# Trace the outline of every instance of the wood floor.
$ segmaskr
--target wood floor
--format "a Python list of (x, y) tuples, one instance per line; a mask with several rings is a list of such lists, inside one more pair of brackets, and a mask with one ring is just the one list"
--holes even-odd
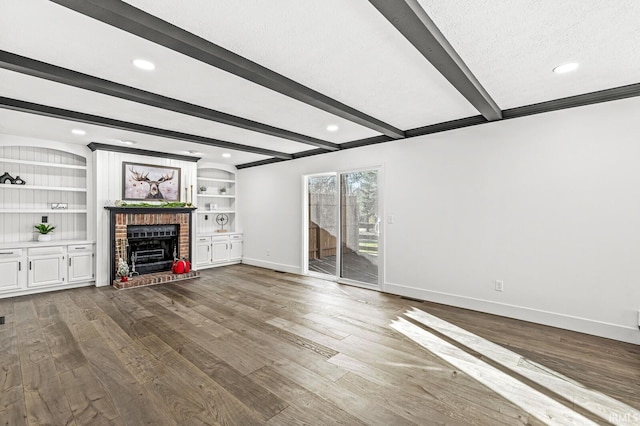
[[(545, 424), (526, 411), (393, 329), (390, 323), (414, 307), (477, 334), (636, 409), (640, 409), (640, 347), (566, 331), (430, 303), (425, 303), (319, 280), (241, 265), (206, 270), (198, 280), (124, 290), (85, 288), (0, 300), (0, 315), (6, 315), (6, 325), (0, 325), (0, 425), (191, 425), (301, 425), (394, 425), (469, 424), (488, 425)], [(608, 422), (570, 404), (572, 400), (538, 388), (600, 425)]]

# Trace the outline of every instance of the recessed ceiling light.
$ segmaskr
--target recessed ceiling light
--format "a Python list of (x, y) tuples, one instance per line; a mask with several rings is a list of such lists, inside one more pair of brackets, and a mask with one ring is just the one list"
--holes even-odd
[(129, 140), (121, 140), (120, 143), (127, 145), (132, 145), (136, 143), (135, 141)]
[(133, 59), (133, 64), (138, 68), (144, 70), (150, 71), (155, 69), (155, 64), (147, 60), (143, 59), (135, 59), (134, 61)]
[(331, 124), (326, 127), (327, 132), (328, 131), (331, 132), (335, 132), (339, 130), (339, 129), (338, 125), (334, 124)]
[(223, 153), (222, 156), (224, 158), (230, 158), (231, 156), (231, 154), (229, 153)]
[(553, 69), (553, 72), (559, 74), (567, 73), (575, 70), (579, 67), (579, 63), (567, 63), (562, 65), (558, 66)]
[(193, 155), (200, 155), (203, 153), (193, 150), (189, 150), (185, 152), (188, 154)]
[(85, 135), (86, 133), (86, 131), (81, 129), (72, 129), (72, 131), (71, 132), (76, 135)]

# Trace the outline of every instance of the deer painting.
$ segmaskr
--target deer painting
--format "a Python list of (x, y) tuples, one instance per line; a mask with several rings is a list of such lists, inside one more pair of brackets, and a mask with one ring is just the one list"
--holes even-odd
[(125, 199), (167, 200), (172, 201), (177, 200), (179, 191), (179, 182), (177, 186), (172, 182), (175, 175), (175, 171), (168, 168), (158, 168), (144, 167), (142, 168), (131, 165), (126, 169), (131, 173), (128, 182), (125, 186)]

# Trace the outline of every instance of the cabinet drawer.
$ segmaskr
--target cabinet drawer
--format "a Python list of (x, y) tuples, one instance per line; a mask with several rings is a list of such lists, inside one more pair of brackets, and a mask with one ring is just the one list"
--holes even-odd
[(227, 242), (229, 241), (229, 237), (226, 235), (222, 236), (213, 236), (212, 239), (213, 242)]
[(243, 239), (243, 234), (233, 234), (229, 236), (229, 237), (231, 241), (239, 241)]
[(68, 250), (69, 254), (72, 254), (78, 252), (89, 252), (93, 251), (93, 245), (91, 244), (82, 244), (80, 245), (70, 245), (68, 246)]
[(22, 256), (22, 249), (0, 249), (0, 260), (11, 257)]
[(196, 239), (196, 243), (207, 243), (211, 242), (211, 237), (207, 237), (209, 236), (205, 237), (197, 237)]
[(45, 247), (29, 248), (28, 251), (28, 255), (30, 256), (39, 255), (60, 254), (64, 254), (65, 252), (65, 248), (61, 246), (54, 246), (50, 247)]

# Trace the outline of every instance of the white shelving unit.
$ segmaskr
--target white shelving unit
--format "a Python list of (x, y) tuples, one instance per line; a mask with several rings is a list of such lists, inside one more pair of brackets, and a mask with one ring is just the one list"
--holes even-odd
[[(228, 216), (229, 222), (221, 229), (226, 229), (226, 233), (232, 233), (236, 231), (236, 188), (235, 171), (220, 168), (224, 166), (207, 166), (203, 165), (198, 167), (198, 174), (197, 181), (198, 185), (197, 204), (198, 208), (197, 213), (197, 236), (209, 235), (208, 236), (220, 234), (221, 227), (216, 222), (217, 215), (224, 214)], [(219, 192), (223, 187), (227, 191), (223, 193)], [(201, 190), (206, 187), (206, 191)]]
[[(227, 166), (199, 164), (198, 168), (197, 179), (198, 186), (197, 203), (198, 208), (196, 216), (196, 246), (194, 263), (198, 269), (220, 266), (242, 262), (243, 236), (238, 232), (237, 225), (236, 190), (235, 169)], [(230, 221), (222, 227), (216, 222), (217, 217), (222, 214), (226, 215)], [(225, 188), (225, 192), (221, 193), (220, 188)]]
[[(54, 240), (87, 240), (87, 199), (88, 195), (87, 178), (87, 159), (83, 156), (57, 149), (43, 148), (39, 146), (24, 146), (0, 145), (0, 175), (7, 173), (14, 179), (18, 177), (27, 183), (23, 185), (5, 183), (0, 185), (0, 244), (23, 243), (33, 241), (38, 236), (33, 226), (42, 222), (43, 216), (47, 216), (47, 223), (57, 227), (53, 234)], [(51, 204), (66, 204), (66, 209), (53, 209)]]
[[(87, 156), (77, 155), (73, 151), (82, 152), (85, 148), (52, 142), (59, 149), (45, 148), (38, 144), (9, 144), (0, 142), (0, 175), (7, 173), (14, 179), (19, 176), (26, 184), (0, 184), (0, 276), (7, 278), (0, 280), (0, 298), (93, 285), (95, 278), (94, 241), (88, 241), (88, 203), (89, 190)], [(48, 223), (56, 227), (51, 242), (38, 242), (34, 225), (42, 222), (45, 215)], [(66, 209), (52, 208), (52, 204), (65, 204)]]

